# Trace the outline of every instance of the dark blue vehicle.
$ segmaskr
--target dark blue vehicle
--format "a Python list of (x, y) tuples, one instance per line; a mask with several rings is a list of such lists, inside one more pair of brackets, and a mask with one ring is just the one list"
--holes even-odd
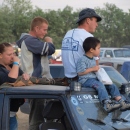
[(126, 61), (128, 62), (124, 62), (121, 68), (121, 71), (120, 72), (124, 77), (127, 81), (130, 81), (130, 61)]
[[(130, 130), (130, 111), (121, 112), (118, 110), (108, 114), (103, 108), (100, 103), (98, 98), (97, 93), (94, 89), (90, 88), (83, 88), (79, 91), (75, 91), (74, 86), (71, 88), (68, 86), (45, 85), (32, 85), (34, 86), (17, 87), (13, 88), (15, 87), (4, 88), (0, 89), (0, 130), (8, 130), (9, 126), (9, 111), (10, 105), (9, 105), (11, 97), (12, 98), (20, 98), (31, 99), (33, 98), (50, 99), (45, 108), (43, 114), (44, 119), (43, 123), (39, 126), (39, 130), (50, 130), (48, 129), (55, 130)], [(125, 97), (126, 96), (130, 101), (129, 94), (129, 88), (128, 83), (123, 76), (116, 71), (113, 67), (107, 66), (102, 66), (106, 71), (109, 75), (113, 81), (115, 83), (118, 85), (119, 89)], [(64, 77), (64, 73), (63, 66), (61, 65), (50, 65), (51, 73), (53, 77)], [(21, 111), (25, 113), (29, 113), (29, 111), (28, 102), (24, 102), (26, 103), (21, 107)], [(48, 122), (48, 118), (49, 120), (51, 119), (52, 120)]]

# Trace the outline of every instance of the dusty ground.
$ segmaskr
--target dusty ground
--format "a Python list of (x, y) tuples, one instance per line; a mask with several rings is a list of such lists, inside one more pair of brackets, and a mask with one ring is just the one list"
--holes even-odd
[(18, 124), (18, 130), (28, 130), (28, 120), (29, 116), (30, 115), (26, 114), (23, 113), (19, 110), (17, 114)]

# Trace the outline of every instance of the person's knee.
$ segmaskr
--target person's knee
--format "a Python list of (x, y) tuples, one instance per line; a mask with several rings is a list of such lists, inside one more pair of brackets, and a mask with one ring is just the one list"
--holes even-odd
[(95, 88), (100, 90), (101, 89), (106, 89), (104, 85), (103, 84), (99, 82), (100, 83), (95, 84)]

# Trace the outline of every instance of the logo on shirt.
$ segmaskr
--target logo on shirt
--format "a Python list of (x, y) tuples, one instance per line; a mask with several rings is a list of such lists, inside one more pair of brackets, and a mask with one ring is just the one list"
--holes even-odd
[(74, 51), (78, 51), (79, 41), (74, 40), (72, 37), (67, 37), (69, 38), (65, 38), (62, 43), (62, 50), (69, 50)]

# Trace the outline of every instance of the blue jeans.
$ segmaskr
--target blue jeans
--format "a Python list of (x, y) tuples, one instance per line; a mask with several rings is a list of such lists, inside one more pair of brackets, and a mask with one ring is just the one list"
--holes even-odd
[[(96, 90), (98, 93), (99, 100), (102, 102), (104, 100), (109, 100), (109, 98), (108, 93), (109, 91), (110, 95), (112, 96), (112, 98), (118, 97), (116, 96), (121, 96), (119, 91), (117, 87), (115, 86), (117, 85), (111, 84), (113, 85), (109, 85), (103, 86), (105, 85), (98, 80), (99, 79), (91, 78), (93, 79), (88, 79), (83, 85), (82, 83), (82, 87), (91, 87), (95, 89), (96, 89)], [(108, 92), (106, 91), (108, 90)]]
[(10, 129), (8, 130), (18, 130), (18, 125), (17, 120), (15, 115), (14, 117), (10, 117), (10, 127), (9, 125)]

